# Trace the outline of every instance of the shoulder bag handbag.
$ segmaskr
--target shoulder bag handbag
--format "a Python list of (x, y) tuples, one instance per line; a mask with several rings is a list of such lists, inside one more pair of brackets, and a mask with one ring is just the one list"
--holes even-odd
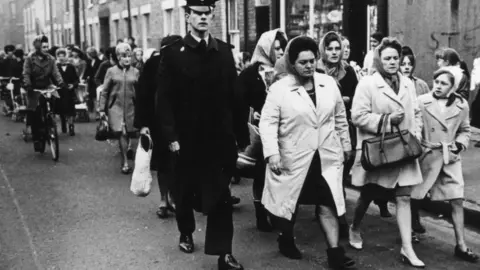
[(106, 117), (106, 116), (100, 119), (99, 123), (96, 128), (96, 130), (95, 139), (98, 141), (105, 141), (109, 139), (110, 137), (110, 130), (108, 121)]
[(246, 148), (244, 152), (238, 152), (238, 158), (236, 164), (237, 172), (240, 176), (244, 177), (249, 178), (253, 177), (253, 170), (258, 159), (261, 158), (262, 152), (262, 146), (258, 127), (253, 124), (254, 120), (253, 119), (253, 109), (250, 109), (250, 115), (248, 125), (250, 136), (250, 145)]
[(381, 131), (381, 135), (376, 137), (365, 140), (362, 143), (362, 149), (361, 162), (362, 166), (366, 171), (370, 171), (382, 168), (391, 168), (397, 165), (411, 161), (421, 156), (423, 150), (421, 144), (417, 138), (407, 130), (400, 130), (398, 125), (393, 126), (393, 132), (386, 134), (386, 128), (389, 115), (382, 115), (383, 122)]

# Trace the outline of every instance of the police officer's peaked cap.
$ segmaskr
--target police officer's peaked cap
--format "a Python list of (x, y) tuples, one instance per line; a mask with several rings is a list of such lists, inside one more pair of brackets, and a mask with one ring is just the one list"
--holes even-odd
[(187, 0), (187, 6), (208, 6), (213, 7), (215, 6), (215, 2), (219, 0)]
[(13, 45), (6, 45), (4, 48), (4, 50), (6, 53), (15, 51), (15, 46)]

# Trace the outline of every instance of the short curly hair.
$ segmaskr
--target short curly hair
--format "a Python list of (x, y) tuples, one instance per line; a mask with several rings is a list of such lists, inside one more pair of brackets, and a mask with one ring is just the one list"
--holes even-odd
[(402, 53), (402, 45), (397, 38), (393, 37), (386, 37), (384, 38), (383, 38), (380, 44), (377, 48), (377, 49), (380, 55), (384, 49), (385, 50), (387, 48), (391, 48), (396, 50), (401, 57)]

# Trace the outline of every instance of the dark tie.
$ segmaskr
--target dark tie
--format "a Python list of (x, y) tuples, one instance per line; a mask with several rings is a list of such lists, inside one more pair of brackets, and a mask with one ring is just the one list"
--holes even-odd
[(202, 38), (198, 46), (198, 50), (201, 52), (205, 52), (207, 48), (207, 45), (205, 40), (203, 39)]

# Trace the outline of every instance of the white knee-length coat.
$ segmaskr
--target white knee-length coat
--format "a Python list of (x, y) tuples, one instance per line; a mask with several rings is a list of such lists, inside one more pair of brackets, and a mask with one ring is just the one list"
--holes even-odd
[(314, 73), (314, 83), (316, 94), (316, 107), (307, 93), (304, 87), (297, 84), (293, 75), (288, 75), (272, 85), (263, 108), (259, 127), (263, 146), (264, 155), (266, 159), (279, 153), (284, 169), (281, 175), (275, 175), (267, 165), (266, 177), (262, 200), (265, 208), (275, 215), (290, 220), (295, 211), (298, 199), (315, 152), (319, 151), (323, 176), (328, 184), (332, 193), (335, 202), (338, 215), (345, 213), (345, 205), (342, 180), (343, 174), (344, 151), (351, 151), (351, 146), (344, 104), (336, 82), (332, 77), (322, 74)]
[[(399, 74), (400, 78), (400, 83), (398, 96), (379, 73), (375, 73), (372, 75), (362, 78), (357, 87), (353, 100), (351, 112), (353, 124), (357, 127), (357, 149), (361, 150), (363, 140), (378, 136), (379, 126), (382, 114), (390, 114), (401, 109), (405, 114), (403, 121), (399, 125), (400, 130), (408, 130), (419, 139), (421, 139), (422, 120), (421, 115), (421, 111), (418, 104), (415, 87), (412, 81), (406, 77)], [(368, 183), (376, 184), (386, 188), (395, 188), (397, 184), (400, 186), (411, 186), (416, 185), (422, 182), (422, 177), (418, 161), (417, 160), (391, 168), (386, 168), (369, 171), (364, 170), (360, 162), (361, 154), (359, 150), (352, 171), (352, 184), (355, 186), (362, 186)], [(387, 127), (387, 131), (391, 131), (392, 127), (388, 119)]]

